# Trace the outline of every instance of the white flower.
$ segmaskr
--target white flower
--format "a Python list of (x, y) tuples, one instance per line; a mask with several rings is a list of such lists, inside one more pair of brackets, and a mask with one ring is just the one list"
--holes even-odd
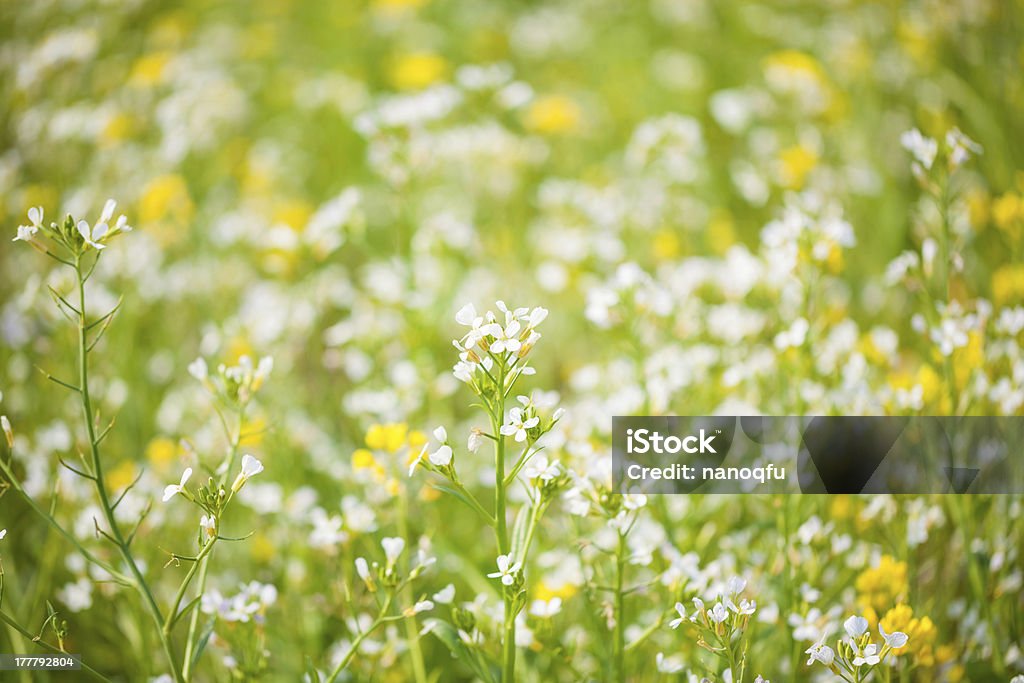
[(866, 664), (874, 666), (880, 662), (880, 658), (877, 645), (872, 643), (867, 645), (862, 653), (855, 657), (852, 662), (854, 666), (860, 666)]
[(483, 432), (479, 429), (473, 428), (470, 433), (467, 442), (467, 447), (470, 452), (476, 453), (483, 444), (484, 440)]
[(434, 603), (429, 600), (422, 600), (416, 602), (412, 607), (410, 611), (412, 615), (431, 610), (434, 608)]
[(43, 207), (32, 207), (28, 209), (28, 217), (31, 224), (27, 225), (19, 226), (17, 230), (17, 236), (11, 241), (30, 241), (42, 226), (43, 214)]
[(548, 315), (548, 310), (541, 307), (535, 307), (530, 313), (528, 319), (528, 328), (536, 328), (539, 324), (545, 320)]
[(6, 535), (7, 531), (6, 527), (5, 529), (0, 529), (0, 540), (4, 539)]
[(357, 557), (355, 560), (355, 565), (358, 576), (365, 582), (369, 582), (371, 578), (368, 564), (366, 559), (362, 557)]
[(542, 455), (538, 455), (529, 461), (522, 469), (523, 476), (528, 480), (540, 479), (545, 482), (552, 480), (560, 474), (561, 470), (560, 462), (556, 461), (549, 463), (548, 459)]
[(453, 450), (447, 445), (442, 445), (435, 451), (429, 454), (428, 459), (434, 465), (438, 467), (444, 467), (449, 465), (453, 458)]
[(855, 639), (862, 635), (867, 631), (869, 624), (866, 618), (855, 615), (848, 618), (844, 623), (844, 628), (849, 636), (853, 639)]
[(179, 484), (175, 485), (169, 485), (165, 487), (162, 500), (165, 502), (169, 501), (174, 495), (184, 492), (186, 483), (193, 473), (192, 467), (186, 468), (181, 477)]
[(898, 649), (904, 647), (907, 643), (909, 639), (908, 635), (902, 632), (896, 631), (890, 634), (886, 633), (881, 623), (878, 624), (879, 632), (886, 644), (893, 649)]
[(835, 657), (834, 651), (828, 646), (823, 643), (827, 635), (823, 634), (818, 641), (804, 652), (810, 656), (805, 664), (809, 665), (816, 661), (820, 662), (826, 666), (831, 666)]
[(439, 426), (433, 430), (433, 434), (436, 440), (441, 443), (446, 443), (448, 438), (446, 430), (444, 426)]
[(4, 433), (7, 444), (9, 448), (13, 449), (14, 445), (14, 434), (10, 423), (6, 415), (0, 415), (0, 428)]
[(474, 322), (481, 319), (477, 314), (475, 307), (471, 302), (462, 307), (455, 315), (455, 320), (460, 324), (466, 326), (474, 326)]
[(526, 414), (520, 407), (513, 407), (510, 411), (508, 422), (500, 428), (500, 434), (507, 436), (514, 436), (516, 442), (524, 442), (527, 438), (527, 430), (537, 426), (539, 423), (539, 417), (535, 416), (526, 420)]
[(263, 471), (264, 467), (261, 462), (250, 454), (243, 454), (241, 461), (241, 471), (232, 486), (233, 491), (237, 492), (249, 479)]
[(201, 382), (205, 382), (208, 378), (208, 367), (206, 362), (202, 357), (198, 357), (188, 365), (188, 371), (190, 375)]
[(969, 138), (957, 128), (953, 128), (952, 130), (948, 131), (945, 137), (945, 141), (950, 150), (950, 162), (955, 167), (961, 165), (970, 158), (971, 153), (982, 154), (982, 147), (977, 143)]
[(656, 667), (658, 672), (666, 674), (673, 674), (681, 672), (684, 668), (684, 664), (677, 656), (669, 657), (665, 657), (661, 651), (656, 654)]
[(202, 530), (204, 530), (206, 535), (212, 537), (216, 535), (216, 519), (212, 516), (202, 515), (200, 522), (200, 526)]
[(935, 159), (938, 149), (938, 145), (937, 141), (931, 138), (925, 136), (916, 128), (905, 132), (901, 135), (900, 140), (901, 145), (914, 156), (915, 160), (925, 169), (931, 169)]
[(709, 618), (716, 623), (721, 623), (727, 620), (729, 616), (729, 612), (722, 602), (717, 602), (714, 606), (708, 613)]
[(672, 620), (669, 625), (671, 629), (677, 629), (687, 618), (685, 606), (680, 602), (675, 603), (675, 609), (678, 615), (678, 618)]
[(730, 579), (728, 583), (728, 592), (733, 595), (737, 595), (743, 592), (747, 585), (747, 581), (741, 577), (736, 576)]
[(489, 573), (487, 578), (500, 578), (503, 585), (509, 586), (514, 583), (516, 575), (522, 567), (521, 563), (514, 562), (511, 554), (500, 555), (496, 558), (497, 572)]
[(531, 605), (530, 610), (530, 614), (539, 618), (551, 618), (560, 612), (562, 604), (562, 599), (558, 597), (554, 597), (548, 601), (540, 600), (534, 600)]
[(764, 679), (761, 675), (757, 675), (754, 681), (754, 683), (771, 683), (769, 679)]
[(521, 329), (521, 325), (518, 320), (513, 319), (503, 328), (499, 323), (493, 323), (489, 324), (483, 328), (484, 333), (494, 338), (489, 347), (493, 353), (498, 354), (505, 352), (518, 352), (522, 345), (518, 337)]
[(400, 537), (386, 537), (381, 540), (382, 547), (385, 553), (387, 570), (389, 571), (393, 568), (404, 549), (405, 545), (405, 540)]
[(451, 604), (454, 599), (456, 591), (454, 585), (450, 583), (441, 590), (434, 594), (432, 597), (434, 602), (441, 604)]

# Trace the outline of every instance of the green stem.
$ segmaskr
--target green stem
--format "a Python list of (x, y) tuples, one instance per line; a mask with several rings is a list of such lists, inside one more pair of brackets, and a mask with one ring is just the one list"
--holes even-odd
[(187, 589), (198, 570), (200, 564), (211, 551), (217, 540), (216, 535), (203, 547), (196, 559), (191, 565), (186, 575), (177, 592), (174, 600), (172, 604), (172, 608), (168, 613), (164, 623), (163, 629), (165, 633), (169, 634), (173, 624), (178, 614), (182, 600)]
[[(419, 635), (419, 631), (415, 615), (410, 614), (404, 619), (409, 650), (414, 676), (417, 683), (426, 683), (426, 670)], [(413, 548), (413, 540), (410, 535), (407, 522), (408, 504), (406, 498), (406, 490), (399, 493), (399, 510), (398, 519), (399, 535), (406, 539), (406, 547)], [(412, 595), (407, 595), (402, 598), (402, 608), (410, 607), (414, 599)]]
[[(14, 619), (5, 612), (0, 609), (0, 619), (10, 627), (32, 642), (46, 650), (58, 654), (66, 654), (63, 650), (36, 637), (36, 635), (31, 633), (18, 624)], [(97, 680), (104, 681), (108, 683), (112, 683), (107, 677), (82, 662), (80, 667)]]
[(386, 598), (377, 617), (370, 627), (360, 633), (353, 642), (347, 653), (335, 668), (327, 679), (326, 683), (334, 683), (340, 674), (348, 665), (358, 650), (362, 642), (377, 628), (384, 622), (385, 615), (389, 609), (393, 599), (393, 594), (389, 594)]
[[(496, 537), (500, 554), (509, 554), (509, 543), (507, 527), (505, 471), (505, 437), (499, 432), (504, 421), (506, 368), (503, 360), (499, 360), (496, 390), (497, 401), (492, 419), (493, 432), (496, 436), (495, 449), (495, 507)], [(502, 642), (502, 683), (510, 683), (514, 682), (516, 651), (515, 638), (514, 607), (512, 599), (506, 594), (504, 598), (504, 636)], [(521, 562), (523, 558), (512, 558)]]
[(163, 617), (153, 595), (134, 558), (116, 520), (109, 498), (104, 480), (101, 460), (95, 432), (95, 419), (91, 403), (88, 380), (88, 356), (89, 348), (87, 337), (85, 282), (81, 267), (81, 257), (77, 256), (74, 265), (77, 277), (79, 310), (80, 312), (78, 330), (79, 390), (89, 443), (92, 462), (92, 473), (102, 509), (111, 533), (112, 538), (135, 581), (135, 585), (141, 596), (157, 627), (158, 634), (165, 657), (176, 681), (181, 681), (168, 637), (163, 631)]
[(625, 679), (624, 659), (625, 647), (625, 626), (624, 603), (624, 575), (626, 555), (626, 535), (619, 532), (615, 561), (616, 570), (615, 579), (615, 624), (613, 646), (613, 680), (622, 683)]
[[(237, 432), (232, 435), (224, 417), (220, 416), (225, 430), (225, 434), (230, 443), (228, 453), (222, 466), (219, 482), (220, 487), (225, 486), (238, 452), (244, 428), (245, 416), (245, 407), (239, 407)], [(190, 616), (181, 679), (186, 682), (190, 680), (193, 673), (193, 665), (194, 653), (197, 643), (197, 635), (201, 610), (195, 609)], [(196, 562), (199, 566), (198, 589), (197, 596), (201, 598), (205, 592), (210, 554)]]

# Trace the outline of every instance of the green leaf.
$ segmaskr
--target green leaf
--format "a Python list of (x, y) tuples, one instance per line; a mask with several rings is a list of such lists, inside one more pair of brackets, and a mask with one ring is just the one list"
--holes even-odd
[(461, 641), (457, 630), (453, 625), (446, 621), (438, 619), (433, 622), (430, 632), (438, 638), (447, 647), (454, 657), (468, 665), (479, 678), (490, 683), (494, 683), (495, 676), (491, 668), (496, 668), (493, 662), (482, 661), (483, 655), (472, 651)]
[(528, 505), (524, 505), (519, 510), (515, 519), (511, 538), (510, 551), (515, 561), (520, 562), (524, 560), (523, 553), (532, 507)]

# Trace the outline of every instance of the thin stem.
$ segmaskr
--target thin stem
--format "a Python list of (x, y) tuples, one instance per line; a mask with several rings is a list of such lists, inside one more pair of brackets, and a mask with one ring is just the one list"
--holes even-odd
[[(404, 618), (410, 656), (416, 683), (426, 683), (426, 669), (419, 637), (419, 631), (414, 613)], [(408, 506), (406, 497), (407, 493), (404, 489), (399, 495), (399, 512), (398, 517), (399, 535), (406, 540), (406, 545), (411, 548), (413, 544), (408, 527), (407, 516)], [(402, 598), (402, 607), (406, 608), (412, 606), (413, 598), (410, 594)]]
[(625, 647), (624, 590), (623, 592), (626, 545), (626, 535), (621, 533), (618, 536), (618, 544), (616, 553), (615, 596), (615, 624), (613, 646), (613, 680), (620, 682), (625, 681), (624, 657)]
[[(240, 406), (238, 416), (238, 428), (234, 435), (231, 434), (227, 421), (218, 408), (217, 411), (230, 444), (228, 453), (222, 466), (219, 482), (220, 487), (225, 486), (239, 449), (245, 422), (245, 406)], [(190, 618), (182, 671), (182, 680), (186, 682), (191, 679), (194, 654), (197, 643), (197, 635), (200, 616), (200, 610), (195, 609)], [(196, 563), (199, 567), (198, 586), (197, 596), (201, 597), (205, 593), (210, 555), (208, 554)]]
[(93, 473), (98, 496), (112, 537), (133, 577), (137, 588), (156, 625), (162, 649), (176, 681), (181, 681), (169, 640), (163, 630), (163, 616), (147, 583), (133, 556), (116, 520), (106, 488), (95, 430), (95, 419), (91, 403), (88, 381), (88, 358), (89, 348), (87, 337), (85, 282), (87, 276), (83, 276), (81, 265), (81, 257), (77, 256), (74, 265), (78, 283), (78, 309), (80, 313), (78, 329), (79, 383), (79, 393), (89, 442)]
[[(25, 629), (4, 611), (0, 610), (0, 619), (30, 641), (51, 652), (59, 654), (66, 654), (62, 649), (44, 641)], [(108, 683), (112, 683), (110, 679), (82, 662), (80, 667), (97, 680), (104, 681)]]
[(217, 536), (213, 536), (204, 546), (190, 567), (176, 594), (175, 598), (165, 620), (163, 628), (164, 632), (169, 634), (173, 624), (177, 618), (181, 603), (188, 587), (198, 570), (201, 561), (211, 552), (213, 547), (217, 540)]
[[(496, 384), (497, 402), (492, 419), (492, 430), (497, 436), (495, 447), (495, 506), (496, 536), (500, 554), (506, 554), (510, 551), (507, 527), (505, 468), (505, 438), (500, 431), (504, 418), (506, 396), (505, 391), (506, 368), (504, 362), (497, 362), (498, 378)], [(516, 650), (515, 639), (514, 607), (512, 598), (507, 593), (504, 597), (504, 634), (502, 642), (502, 683), (514, 682)], [(523, 558), (513, 558), (519, 562)]]
[(363, 641), (377, 628), (385, 621), (386, 614), (389, 609), (393, 599), (393, 594), (389, 594), (386, 598), (375, 621), (365, 630), (358, 634), (347, 653), (335, 668), (327, 679), (326, 683), (334, 683), (342, 671), (346, 669), (348, 665), (358, 650)]

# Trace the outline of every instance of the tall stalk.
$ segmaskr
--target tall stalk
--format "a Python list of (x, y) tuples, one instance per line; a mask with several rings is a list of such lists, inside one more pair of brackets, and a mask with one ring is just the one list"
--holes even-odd
[(163, 630), (164, 617), (130, 549), (130, 540), (126, 541), (114, 514), (104, 480), (102, 461), (95, 429), (95, 418), (91, 403), (88, 374), (88, 356), (90, 348), (87, 336), (88, 329), (85, 285), (91, 271), (83, 274), (81, 254), (77, 254), (74, 261), (74, 270), (76, 274), (78, 298), (78, 388), (90, 449), (92, 475), (104, 517), (110, 529), (110, 538), (120, 553), (134, 580), (134, 585), (142, 597), (145, 606), (157, 627), (157, 633), (162, 649), (175, 681), (181, 681), (168, 636)]

